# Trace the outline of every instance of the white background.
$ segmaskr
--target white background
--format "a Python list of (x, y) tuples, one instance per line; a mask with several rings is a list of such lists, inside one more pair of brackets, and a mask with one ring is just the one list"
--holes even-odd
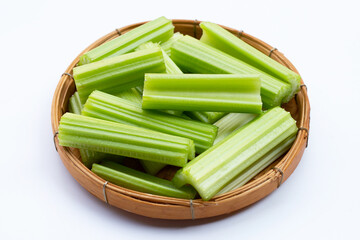
[[(0, 1), (0, 27), (0, 104), (1, 108), (0, 123), (0, 182), (1, 186), (0, 205), (0, 239), (147, 239), (344, 239), (359, 239), (360, 192), (359, 185), (359, 109), (360, 27), (359, 6), (356, 1), (249, 1), (135, 1)], [(117, 28), (133, 23), (154, 19), (162, 15), (172, 18), (207, 20), (245, 31), (276, 47), (290, 59), (300, 72), (308, 88), (311, 107), (311, 127), (309, 145), (298, 167), (290, 178), (280, 188), (264, 199), (244, 210), (228, 216), (196, 221), (172, 221), (156, 220), (134, 215), (108, 206), (91, 195), (78, 184), (66, 170), (53, 146), (50, 116), (52, 96), (62, 73), (79, 52), (100, 37)]]

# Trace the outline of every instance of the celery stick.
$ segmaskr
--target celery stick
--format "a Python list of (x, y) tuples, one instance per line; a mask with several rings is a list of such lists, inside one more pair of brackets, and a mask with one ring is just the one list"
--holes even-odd
[(200, 41), (205, 43), (222, 51), (251, 65), (291, 85), (292, 89), (291, 93), (284, 99), (284, 102), (288, 102), (300, 89), (301, 79), (299, 75), (278, 62), (269, 57), (253, 47), (218, 25), (214, 23), (206, 22), (202, 22), (200, 25), (203, 31)]
[(132, 88), (120, 92), (114, 95), (121, 98), (122, 98), (131, 102), (139, 106), (141, 106), (142, 102), (142, 95), (137, 89), (133, 88)]
[(254, 119), (257, 115), (256, 114), (240, 113), (229, 113), (229, 114), (222, 118), (214, 124), (214, 125), (218, 127), (218, 133), (216, 138), (214, 142), (214, 145), (219, 142), (226, 137), (236, 130), (243, 126), (247, 123)]
[[(86, 167), (91, 168), (92, 164), (98, 162), (102, 159), (106, 158), (109, 155), (107, 154), (93, 151), (85, 149), (79, 149), (80, 154), (82, 162)], [(69, 100), (69, 112), (80, 115), (83, 107), (80, 100), (78, 92), (75, 92)]]
[(165, 66), (162, 52), (160, 48), (153, 48), (123, 55), (80, 66), (73, 69), (75, 83), (82, 103), (85, 103), (88, 96), (93, 90), (101, 90), (110, 93), (117, 93), (136, 86), (142, 85), (144, 80), (144, 74), (148, 72), (165, 72)]
[(101, 164), (93, 164), (92, 169), (93, 172), (105, 180), (125, 188), (152, 194), (171, 197), (187, 199), (193, 199), (196, 194), (195, 190), (189, 186), (187, 186), (180, 188), (175, 187), (173, 183), (170, 181), (153, 176), (124, 166), (113, 162), (105, 162)]
[(294, 136), (297, 132), (297, 128), (296, 123), (289, 113), (280, 107), (276, 107), (263, 114), (253, 120), (245, 126), (237, 130), (225, 138), (217, 144), (202, 154), (197, 157), (177, 172), (173, 180), (174, 184), (178, 187), (187, 183), (193, 186), (199, 193), (203, 200), (209, 200), (232, 180), (241, 174), (250, 166), (266, 155), (282, 142), (290, 137)]
[(142, 107), (144, 109), (163, 109), (208, 111), (237, 112), (260, 113), (262, 106), (260, 94), (260, 80), (257, 75), (225, 74), (145, 74), (145, 78)]
[[(166, 48), (166, 53), (163, 52), (166, 69), (167, 74), (180, 74), (184, 73), (181, 70), (173, 61), (168, 55), (170, 55), (170, 48), (172, 44), (183, 36), (183, 35), (177, 32), (169, 40), (162, 44), (161, 45), (161, 46), (164, 52)], [(192, 112), (187, 112), (184, 114), (191, 117), (192, 119), (201, 121), (205, 123), (210, 123), (210, 124), (214, 123), (214, 122), (227, 114), (228, 113), (220, 112), (200, 112), (194, 111)], [(146, 43), (141, 45), (138, 49), (144, 49), (157, 46), (159, 45), (149, 42), (151, 43)], [(174, 115), (180, 116), (182, 112), (183, 111), (166, 110), (164, 111)]]
[(116, 38), (97, 47), (93, 49), (81, 56), (79, 61), (79, 65), (82, 65), (101, 60), (107, 58), (121, 55), (132, 51), (141, 44), (147, 42), (151, 41), (156, 42), (163, 42), (169, 39), (173, 35), (174, 27), (171, 20), (169, 20), (164, 17), (159, 18), (144, 24)]
[(216, 136), (217, 131), (217, 127), (212, 125), (184, 119), (156, 111), (151, 111), (143, 110), (141, 106), (137, 106), (128, 101), (109, 94), (98, 91), (94, 91), (89, 97), (82, 111), (82, 115), (101, 119), (125, 124), (144, 128), (190, 139), (194, 141), (196, 152), (201, 153), (210, 147), (211, 147)]
[(178, 40), (184, 36), (184, 35), (178, 32), (174, 33), (172, 37), (166, 41), (160, 44), (161, 48), (165, 51), (168, 56), (172, 55), (171, 54), (171, 46)]
[(261, 82), (261, 96), (265, 108), (269, 108), (280, 105), (283, 99), (291, 93), (291, 86), (268, 74), (219, 50), (212, 47), (190, 36), (185, 36), (176, 41), (171, 48), (171, 57), (176, 64), (180, 67), (180, 69), (195, 73), (214, 73), (219, 74), (223, 73), (244, 74), (260, 74)]
[[(169, 40), (162, 44), (161, 45), (163, 51), (163, 55), (165, 63), (166, 69), (166, 73), (171, 74), (180, 74), (184, 73), (181, 70), (173, 61), (168, 55), (170, 55), (170, 48), (172, 44), (183, 36), (183, 35), (177, 32)], [(227, 114), (228, 113), (220, 112), (202, 112), (195, 111), (191, 112), (186, 112), (185, 114), (186, 116), (190, 116), (192, 119), (201, 121), (205, 123), (209, 123), (211, 124)], [(149, 42), (141, 45), (137, 48), (137, 50), (141, 50), (156, 47), (160, 45), (151, 42)], [(167, 110), (163, 110), (163, 111), (173, 115), (180, 116), (181, 116), (182, 112), (182, 111)], [(168, 50), (165, 54), (163, 47), (164, 47)]]
[(247, 168), (243, 173), (238, 176), (222, 189), (215, 195), (219, 195), (236, 189), (244, 185), (267, 167), (290, 149), (296, 137), (295, 135), (290, 137), (286, 140), (281, 143), (272, 150), (266, 155)]
[(183, 112), (192, 119), (200, 121), (206, 123), (212, 124), (223, 117), (229, 113), (223, 112), (206, 112), (193, 111), (189, 112)]
[(180, 137), (157, 132), (146, 129), (118, 123), (107, 121), (70, 113), (65, 113), (61, 118), (58, 133), (59, 144), (63, 146), (87, 149), (95, 151), (152, 161), (178, 166), (184, 166), (188, 159), (194, 158), (194, 146), (192, 140)]

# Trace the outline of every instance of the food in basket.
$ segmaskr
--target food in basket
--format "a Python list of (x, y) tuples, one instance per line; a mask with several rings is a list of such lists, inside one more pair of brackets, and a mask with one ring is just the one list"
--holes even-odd
[[(79, 66), (74, 68), (74, 77), (80, 106), (85, 103), (80, 115), (66, 113), (61, 119), (59, 127), (59, 145), (73, 147), (102, 156), (91, 160), (93, 172), (108, 181), (130, 189), (155, 194), (180, 198), (196, 198), (196, 191), (204, 201), (208, 201), (217, 194), (225, 193), (241, 186), (287, 151), (294, 140), (297, 130), (295, 120), (283, 109), (278, 106), (282, 103), (289, 101), (300, 88), (300, 76), (285, 67), (281, 67), (267, 56), (247, 46), (244, 42), (232, 41), (233, 35), (216, 24), (208, 23), (201, 24), (204, 34), (200, 40), (173, 32), (174, 28), (169, 20), (162, 17), (132, 30), (84, 54), (80, 59)], [(148, 174), (107, 161), (103, 153), (139, 159), (147, 172), (154, 175), (167, 164), (180, 167), (172, 181), (166, 182)], [(224, 131), (213, 146), (217, 131), (216, 125), (210, 125), (225, 116), (233, 116), (237, 114), (252, 113), (242, 116), (240, 124), (235, 117), (222, 127)], [(159, 190), (161, 184), (170, 188), (166, 190)], [(90, 167), (89, 161), (83, 159), (85, 164)], [(199, 155), (195, 157), (195, 149)], [(229, 129), (235, 129), (231, 134)]]

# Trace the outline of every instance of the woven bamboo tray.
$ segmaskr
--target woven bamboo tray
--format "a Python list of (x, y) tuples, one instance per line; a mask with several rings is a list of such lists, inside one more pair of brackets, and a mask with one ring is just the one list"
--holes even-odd
[[(92, 194), (101, 200), (111, 205), (133, 213), (153, 218), (168, 219), (197, 219), (213, 217), (233, 212), (255, 203), (275, 190), (293, 173), (299, 162), (307, 145), (309, 132), (310, 108), (306, 85), (302, 82), (300, 92), (288, 103), (283, 106), (293, 117), (297, 122), (299, 130), (296, 140), (290, 150), (282, 157), (241, 188), (232, 191), (215, 197), (211, 200), (205, 202), (200, 199), (192, 200), (179, 199), (148, 194), (127, 189), (107, 182), (93, 173), (87, 168), (82, 163), (77, 149), (59, 146), (56, 136), (60, 118), (67, 110), (67, 104), (70, 97), (75, 92), (75, 85), (71, 76), (73, 67), (79, 62), (79, 56), (103, 43), (129, 31), (144, 23), (138, 23), (117, 29), (97, 40), (83, 51), (70, 65), (61, 77), (53, 97), (51, 116), (55, 146), (65, 166), (73, 177), (86, 189)], [(244, 32), (222, 26), (249, 44), (296, 72), (298, 71), (287, 58), (275, 48)], [(173, 20), (175, 30), (185, 34), (200, 38), (202, 31), (197, 20)]]

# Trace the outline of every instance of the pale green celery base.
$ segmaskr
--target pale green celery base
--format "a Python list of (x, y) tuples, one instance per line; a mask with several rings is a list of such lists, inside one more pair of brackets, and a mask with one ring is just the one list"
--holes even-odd
[(116, 163), (112, 162), (105, 162), (100, 165), (95, 163), (92, 168), (92, 171), (99, 176), (108, 181), (117, 185), (134, 190), (157, 195), (180, 198), (188, 199), (192, 199), (196, 196), (196, 191), (192, 188), (188, 187), (180, 188), (176, 188), (172, 182), (167, 180), (163, 179), (126, 167)]
[(301, 80), (299, 75), (283, 65), (259, 51), (223, 28), (216, 24), (208, 22), (202, 22), (200, 25), (203, 30), (203, 33), (200, 41), (205, 43), (218, 49), (265, 72), (291, 85), (291, 92), (286, 96), (282, 100), (282, 102), (287, 102), (298, 92)]
[(155, 175), (162, 169), (167, 165), (165, 164), (154, 162), (144, 160), (140, 160), (140, 163), (143, 167), (146, 172), (152, 175)]
[(222, 140), (232, 133), (252, 120), (257, 116), (256, 114), (236, 113), (229, 113), (229, 114), (225, 116), (218, 121), (213, 124), (218, 127), (218, 133), (213, 145), (215, 145)]
[(254, 177), (262, 171), (281, 156), (287, 152), (290, 148), (296, 137), (297, 136), (291, 136), (291, 137), (278, 145), (265, 156), (261, 159), (256, 162), (245, 170), (238, 176), (222, 189), (215, 195), (219, 195), (236, 189), (239, 188), (244, 185)]

